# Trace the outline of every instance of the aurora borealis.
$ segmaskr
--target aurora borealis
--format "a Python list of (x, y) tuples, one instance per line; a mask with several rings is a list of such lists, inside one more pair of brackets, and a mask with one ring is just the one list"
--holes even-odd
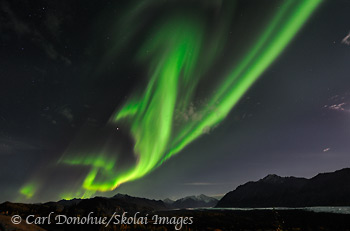
[[(47, 94), (58, 85), (60, 90), (55, 96), (49, 96), (56, 102), (50, 104), (40, 98), (40, 120), (49, 121), (51, 128), (30, 131), (41, 133), (40, 138), (45, 145), (40, 152), (52, 153), (39, 160), (41, 164), (18, 185), (11, 190), (12, 195), (16, 194), (15, 200), (26, 201), (37, 201), (45, 193), (50, 198), (90, 197), (97, 194), (118, 191), (125, 183), (138, 182), (151, 174), (157, 174), (167, 163), (171, 164), (175, 155), (186, 159), (186, 152), (195, 142), (202, 142), (204, 135), (215, 137), (216, 131), (226, 121), (234, 121), (231, 115), (240, 102), (245, 102), (244, 98), (258, 79), (264, 81), (262, 76), (277, 62), (307, 24), (325, 3), (321, 0), (245, 1), (216, 0), (210, 1), (134, 1), (124, 3), (108, 2), (93, 14), (88, 29), (81, 34), (89, 38), (84, 43), (82, 37), (72, 39), (71, 47), (79, 47), (81, 42), (86, 48), (73, 52), (67, 52), (70, 35), (78, 25), (71, 26), (63, 20), (46, 15), (50, 28), (42, 33), (39, 24), (26, 24), (28, 28), (34, 28), (32, 34), (20, 24), (20, 17), (13, 13), (11, 4), (4, 4), (1, 9), (6, 10), (20, 36), (33, 36), (32, 43), (55, 62), (61, 62), (62, 68), (52, 67), (53, 73), (60, 72), (49, 84), (41, 86)], [(60, 30), (53, 32), (55, 24), (68, 28), (61, 40), (53, 40), (52, 44), (40, 47), (36, 41), (51, 41), (47, 33), (55, 33), (59, 39)], [(66, 82), (59, 82), (65, 71), (80, 76), (66, 81), (73, 86), (67, 88)], [(83, 16), (88, 19), (95, 8), (89, 5)], [(239, 147), (232, 151), (232, 156), (239, 156)], [(236, 135), (230, 142), (239, 143), (240, 138)], [(248, 129), (240, 128), (235, 132), (245, 133)], [(282, 75), (279, 79), (281, 86), (285, 81)], [(39, 69), (37, 64), (31, 64), (35, 70)], [(192, 153), (191, 162), (196, 155)], [(31, 85), (38, 84), (36, 79)], [(197, 158), (202, 158), (198, 151)]]
[[(93, 167), (84, 181), (83, 188), (92, 191), (102, 191), (113, 190), (122, 183), (140, 178), (151, 171), (165, 160), (180, 151), (192, 141), (222, 121), (246, 91), (283, 50), (309, 16), (321, 1), (304, 1), (296, 2), (291, 0), (286, 2), (272, 19), (258, 40), (238, 64), (234, 66), (213, 91), (215, 92), (209, 98), (207, 105), (196, 108), (197, 118), (180, 118), (175, 122), (176, 112), (188, 111), (191, 103), (195, 102), (194, 97), (196, 88), (204, 74), (197, 70), (199, 65), (210, 64), (208, 57), (212, 58), (213, 53), (200, 56), (202, 43), (205, 39), (204, 26), (201, 19), (191, 16), (169, 16), (151, 33), (151, 37), (141, 48), (138, 59), (142, 61), (147, 60), (150, 78), (144, 93), (138, 97), (132, 98), (111, 118), (111, 123), (117, 123), (121, 121), (126, 121), (135, 143), (134, 152), (137, 157), (136, 165), (119, 175), (111, 174), (114, 162), (109, 161), (82, 159), (75, 162), (65, 162), (74, 165), (83, 165), (87, 162)], [(95, 179), (98, 173), (107, 179), (101, 182)], [(206, 49), (211, 50), (211, 46), (216, 45), (217, 41), (208, 42)], [(224, 17), (226, 21), (230, 17)]]

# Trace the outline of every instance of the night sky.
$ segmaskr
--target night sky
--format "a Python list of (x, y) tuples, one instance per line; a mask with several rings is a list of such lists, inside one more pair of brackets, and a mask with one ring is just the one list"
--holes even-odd
[(116, 1), (104, 0), (76, 1), (0, 0), (0, 201), (35, 202), (101, 195), (110, 196), (119, 193), (156, 199), (173, 198), (201, 194), (218, 197), (248, 181), (257, 180), (271, 173), (286, 176), (311, 177), (321, 172), (333, 171), (350, 166), (350, 0), (344, 0), (163, 0), (148, 0)]

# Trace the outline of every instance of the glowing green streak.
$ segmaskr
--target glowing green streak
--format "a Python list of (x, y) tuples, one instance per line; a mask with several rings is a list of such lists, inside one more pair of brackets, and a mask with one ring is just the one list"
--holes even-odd
[[(98, 174), (105, 176), (111, 177), (114, 172), (115, 162), (116, 162), (115, 158), (108, 158), (101, 155), (86, 157), (82, 156), (78, 157), (65, 157), (60, 160), (60, 162), (65, 164), (72, 165), (91, 166), (91, 169), (88, 174), (83, 183), (83, 188), (92, 192), (91, 193), (98, 190), (105, 191), (109, 190), (109, 186), (102, 183), (96, 182), (96, 178)], [(70, 196), (64, 196), (67, 198)], [(89, 192), (84, 192), (87, 193)]]
[(36, 187), (37, 188), (35, 184), (34, 183), (31, 183), (27, 184), (20, 189), (20, 193), (26, 197), (28, 199), (32, 198), (36, 191)]
[[(196, 111), (200, 119), (188, 118), (175, 122), (175, 115), (187, 111), (194, 98), (194, 93), (201, 77), (199, 69), (201, 69), (200, 65), (211, 59), (199, 56), (203, 47), (204, 27), (202, 22), (195, 17), (178, 17), (170, 16), (171, 20), (165, 22), (156, 30), (142, 48), (138, 56), (139, 62), (148, 63), (150, 80), (143, 94), (132, 97), (111, 119), (111, 123), (126, 123), (130, 128), (130, 132), (135, 142), (134, 151), (138, 161), (134, 167), (118, 175), (113, 175), (115, 162), (109, 163), (105, 160), (96, 158), (84, 158), (65, 161), (65, 163), (73, 165), (92, 165), (91, 169), (84, 181), (83, 189), (94, 191), (103, 191), (112, 190), (122, 183), (140, 178), (158, 166), (165, 160), (180, 151), (210, 128), (220, 123), (249, 88), (273, 62), (289, 43), (322, 0), (306, 0), (300, 1), (288, 0), (274, 17), (256, 43), (247, 53), (240, 63), (234, 66), (220, 84), (216, 87), (207, 104)], [(99, 174), (103, 174), (106, 179), (99, 182), (96, 179)], [(212, 46), (219, 46), (214, 41)]]
[[(249, 65), (259, 54), (258, 52), (261, 51), (268, 40), (273, 34), (281, 20), (293, 3), (292, 1), (286, 2), (269, 25), (265, 32), (257, 42), (255, 46), (251, 50), (243, 60), (232, 72), (225, 80), (210, 101), (208, 107), (216, 107), (217, 102), (219, 102), (220, 98), (225, 96), (230, 91), (234, 88), (237, 89), (237, 86), (234, 85), (234, 82), (242, 73)], [(207, 120), (201, 123), (197, 124), (187, 124), (173, 142), (174, 148), (167, 154), (167, 158), (174, 154), (178, 152), (185, 146), (201, 134), (203, 130), (207, 126), (213, 126), (217, 120), (213, 114), (211, 114), (212, 118), (207, 118)], [(240, 96), (234, 100), (231, 101), (232, 106), (227, 106), (228, 111), (225, 113), (227, 114), (238, 100), (239, 100)], [(227, 115), (223, 114), (221, 117), (220, 121)], [(216, 110), (216, 114), (217, 113), (221, 111)]]
[[(165, 152), (171, 135), (173, 118), (177, 98), (179, 82), (184, 81), (195, 81), (190, 79), (193, 69), (194, 63), (198, 56), (202, 34), (201, 26), (193, 22), (186, 22), (177, 17), (175, 20), (163, 26), (161, 31), (157, 33), (155, 40), (150, 40), (141, 51), (140, 58), (145, 59), (144, 54), (150, 53), (151, 56), (158, 56), (151, 64), (153, 74), (144, 96), (138, 103), (131, 102), (116, 115), (116, 121), (131, 115), (134, 119), (131, 125), (131, 132), (136, 142), (134, 150), (135, 154), (139, 156), (138, 164), (135, 170), (131, 175), (144, 175), (154, 168), (154, 163), (160, 160), (158, 158)], [(192, 93), (189, 90), (186, 97)]]
[[(322, 0), (314, 0), (310, 1), (305, 1), (296, 8), (291, 15), (291, 16), (276, 35), (271, 37), (273, 31), (287, 9), (292, 3), (292, 1), (288, 1), (284, 6), (281, 11), (274, 19), (266, 31), (257, 44), (239, 66), (229, 75), (227, 80), (223, 85), (222, 89), (215, 95), (209, 105), (216, 105), (216, 109), (214, 113), (210, 113), (207, 117), (199, 123), (192, 126), (188, 126), (181, 136), (182, 138), (179, 142), (167, 155), (167, 158), (183, 149), (186, 145), (201, 135), (204, 128), (208, 126), (213, 126), (223, 120), (241, 97), (256, 80), (277, 57), (291, 40), (301, 27), (306, 20), (321, 1)], [(265, 47), (259, 54), (258, 52), (265, 43)], [(251, 66), (243, 72), (243, 71), (250, 62)], [(218, 98), (221, 98), (221, 102), (217, 103)], [(270, 36), (270, 41), (266, 44), (267, 41)], [(240, 79), (236, 79), (240, 74)], [(232, 87), (229, 90), (227, 86)]]
[(80, 198), (82, 199), (89, 198), (96, 192), (92, 191), (88, 191), (84, 192), (79, 191), (75, 193), (62, 193), (60, 196), (61, 199), (67, 200), (71, 200), (75, 198)]
[(115, 165), (115, 160), (116, 159), (112, 158), (109, 159), (103, 156), (92, 156), (88, 157), (73, 157), (75, 158), (70, 157), (62, 159), (60, 162), (71, 165), (78, 165), (91, 166), (104, 169), (107, 171), (112, 170)]

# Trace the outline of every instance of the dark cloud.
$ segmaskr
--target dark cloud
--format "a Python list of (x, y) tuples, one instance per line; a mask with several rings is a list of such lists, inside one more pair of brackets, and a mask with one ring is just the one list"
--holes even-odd
[(63, 116), (70, 122), (72, 122), (74, 118), (74, 116), (71, 109), (67, 107), (62, 108), (59, 112), (59, 113)]
[(348, 101), (349, 94), (347, 93), (340, 95), (335, 95), (329, 98), (329, 103), (330, 101), (331, 105), (324, 105), (324, 109), (325, 108), (332, 110), (339, 111), (350, 112), (350, 107)]
[(16, 154), (17, 153), (21, 151), (39, 150), (43, 147), (33, 145), (33, 144), (27, 142), (19, 139), (9, 138), (0, 138), (0, 155)]
[(350, 32), (343, 38), (342, 42), (343, 44), (350, 45)]

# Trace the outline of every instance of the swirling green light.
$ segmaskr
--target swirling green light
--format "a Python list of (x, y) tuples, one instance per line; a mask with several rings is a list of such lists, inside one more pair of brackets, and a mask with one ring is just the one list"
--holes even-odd
[(20, 194), (26, 197), (26, 199), (29, 199), (33, 197), (36, 191), (37, 187), (37, 185), (36, 184), (32, 182), (33, 183), (29, 183), (23, 186), (20, 190)]
[(87, 177), (89, 184), (84, 184), (84, 188), (90, 190), (112, 190), (122, 183), (140, 178), (147, 174), (168, 158), (177, 153), (208, 130), (221, 122), (249, 88), (279, 55), (292, 39), (321, 1), (322, 0), (310, 0), (300, 1), (288, 0), (274, 17), (251, 49), (238, 65), (234, 66), (230, 72), (216, 88), (207, 105), (196, 110), (197, 119), (184, 119), (175, 124), (176, 113), (187, 111), (193, 100), (195, 91), (201, 76), (196, 74), (196, 72), (203, 60), (199, 57), (201, 49), (203, 49), (202, 42), (204, 34), (204, 27), (197, 18), (185, 18), (173, 17), (161, 25), (152, 35), (142, 48), (138, 57), (141, 62), (148, 63), (150, 80), (143, 94), (131, 98), (114, 116), (112, 121), (118, 123), (122, 122), (128, 124), (135, 143), (134, 152), (138, 159), (134, 167), (120, 175), (114, 176), (108, 181), (101, 183), (94, 183), (95, 169)]
[[(137, 62), (148, 69), (148, 82), (144, 89), (130, 96), (127, 102), (118, 109), (108, 122), (113, 125), (123, 124), (123, 128), (128, 128), (134, 142), (133, 152), (136, 157), (136, 164), (121, 172), (117, 162), (118, 153), (114, 156), (100, 154), (65, 155), (59, 162), (67, 165), (88, 167), (88, 172), (82, 184), (81, 190), (76, 193), (65, 193), (61, 195), (65, 198), (71, 198), (81, 194), (85, 196), (90, 196), (97, 191), (108, 191), (114, 189), (123, 183), (141, 178), (159, 166), (167, 159), (183, 150), (187, 145), (220, 123), (227, 115), (252, 85), (284, 50), (322, 0), (285, 0), (279, 10), (272, 18), (258, 38), (238, 62), (233, 62), (222, 76), (211, 76), (211, 88), (205, 104), (196, 104), (196, 94), (200, 84), (207, 78), (208, 71), (215, 68), (215, 59), (221, 55), (233, 10), (227, 10), (222, 18), (223, 22), (214, 35), (208, 35), (206, 24), (201, 14), (169, 14), (152, 30), (148, 32), (149, 37), (143, 44), (136, 56)], [(22, 194), (31, 198), (35, 190), (29, 187), (21, 189)], [(226, 59), (229, 63), (233, 57), (229, 55)], [(143, 0), (143, 8), (148, 4)], [(233, 9), (235, 4), (228, 4)], [(122, 46), (118, 43), (118, 49)]]

